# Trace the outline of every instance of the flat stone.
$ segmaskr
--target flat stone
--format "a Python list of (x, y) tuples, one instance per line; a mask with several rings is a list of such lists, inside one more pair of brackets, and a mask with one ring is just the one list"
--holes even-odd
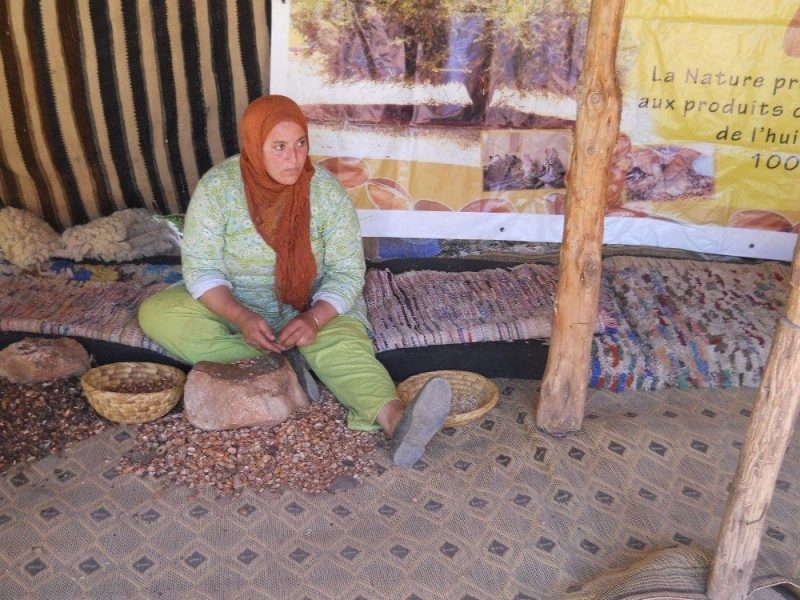
[(327, 492), (334, 493), (351, 490), (358, 486), (358, 479), (355, 479), (352, 475), (341, 474), (332, 481), (327, 488)]
[(54, 338), (27, 337), (0, 350), (0, 376), (6, 377), (13, 383), (29, 383), (51, 381), (75, 375), (81, 376), (90, 368), (90, 357), (85, 348), (75, 340), (66, 337)]
[(216, 363), (204, 361), (196, 364), (189, 373), (184, 388), (184, 406), (186, 419), (194, 426), (204, 430), (221, 430), (255, 426), (271, 427), (285, 421), (299, 408), (306, 408), (310, 406), (308, 398), (299, 383), (294, 370), (283, 355), (275, 353), (267, 353), (262, 356), (229, 363)]

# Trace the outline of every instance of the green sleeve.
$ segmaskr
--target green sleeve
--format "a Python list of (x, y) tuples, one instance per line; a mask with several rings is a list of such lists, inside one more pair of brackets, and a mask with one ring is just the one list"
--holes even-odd
[(241, 187), (231, 176), (235, 174), (238, 179), (238, 169), (231, 167), (230, 161), (226, 161), (213, 168), (202, 177), (193, 194), (187, 211), (182, 246), (182, 268), (184, 279), (189, 290), (205, 281), (217, 279), (228, 281), (223, 256), (225, 246), (226, 218), (232, 204), (230, 195)]

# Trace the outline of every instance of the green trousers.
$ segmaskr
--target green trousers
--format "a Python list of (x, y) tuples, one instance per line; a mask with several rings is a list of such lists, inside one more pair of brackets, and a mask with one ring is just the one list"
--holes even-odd
[[(375, 356), (374, 346), (363, 324), (352, 317), (338, 316), (321, 328), (312, 344), (299, 349), (316, 375), (348, 410), (347, 427), (359, 430), (374, 430), (379, 428), (375, 423), (376, 416), (383, 405), (397, 397), (396, 388), (389, 374)], [(257, 356), (265, 352), (247, 344), (239, 332), (232, 324), (218, 316), (192, 297), (183, 285), (177, 285), (166, 289), (145, 300), (140, 307), (138, 317), (140, 325), (145, 334), (175, 356), (190, 364), (205, 361), (225, 363)]]

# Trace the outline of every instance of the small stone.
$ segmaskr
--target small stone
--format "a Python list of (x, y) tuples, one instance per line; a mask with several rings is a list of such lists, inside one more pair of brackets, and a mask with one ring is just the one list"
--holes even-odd
[(26, 337), (18, 342), (11, 344), (0, 351), (0, 374), (13, 383), (24, 383), (47, 382), (72, 376), (81, 376), (89, 369), (90, 363), (89, 354), (83, 346), (71, 338), (46, 338)]
[(350, 490), (354, 488), (359, 484), (356, 478), (352, 476), (343, 474), (336, 477), (330, 484), (327, 489), (327, 491), (333, 493)]

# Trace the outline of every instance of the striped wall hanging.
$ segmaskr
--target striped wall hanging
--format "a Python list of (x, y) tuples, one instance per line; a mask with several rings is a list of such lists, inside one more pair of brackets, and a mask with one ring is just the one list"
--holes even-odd
[(213, 164), (238, 152), (237, 123), (249, 101), (269, 91), (269, 0), (0, 0), (0, 204), (31, 210), (60, 230), (126, 208), (144, 207), (162, 214), (184, 212), (197, 179)]

